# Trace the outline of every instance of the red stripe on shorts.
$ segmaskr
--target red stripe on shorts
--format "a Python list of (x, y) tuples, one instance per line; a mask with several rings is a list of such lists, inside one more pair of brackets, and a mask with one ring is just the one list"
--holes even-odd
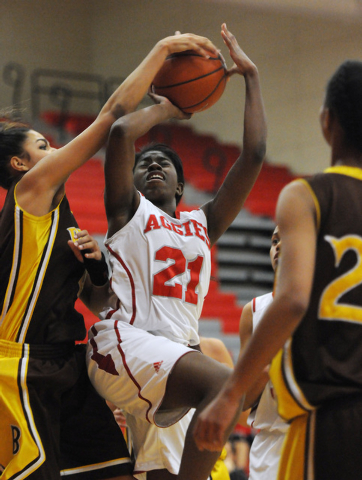
[(99, 369), (104, 371), (115, 376), (120, 376), (116, 368), (113, 360), (111, 355), (109, 353), (105, 356), (99, 353), (97, 344), (94, 337), (97, 337), (98, 332), (94, 325), (91, 328), (93, 336), (90, 341), (93, 351), (91, 358), (97, 363)]
[(141, 395), (141, 387), (137, 381), (132, 374), (127, 364), (124, 352), (121, 347), (122, 339), (121, 339), (119, 331), (117, 327), (118, 321), (115, 321), (114, 326), (118, 341), (117, 347), (120, 354), (121, 355), (124, 367), (129, 377), (133, 383), (134, 383), (138, 390), (138, 397), (149, 405), (149, 407), (146, 412), (146, 420), (150, 423), (151, 423), (149, 419), (148, 414), (150, 410), (152, 407), (152, 403)]
[[(112, 255), (119, 261), (126, 272), (128, 276), (130, 282), (132, 294), (132, 315), (131, 319), (129, 323), (132, 325), (135, 319), (136, 313), (136, 301), (135, 288), (134, 281), (132, 275), (130, 271), (119, 255), (110, 248), (109, 245), (106, 245), (107, 248)], [(114, 311), (112, 311), (113, 315)]]

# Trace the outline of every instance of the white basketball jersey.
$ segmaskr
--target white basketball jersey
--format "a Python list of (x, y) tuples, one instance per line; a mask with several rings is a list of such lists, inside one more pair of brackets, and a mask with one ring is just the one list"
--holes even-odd
[[(271, 432), (278, 431), (283, 432), (287, 432), (288, 425), (282, 420), (277, 411), (277, 403), (274, 395), (273, 386), (270, 380), (269, 380), (263, 392), (256, 408), (253, 408), (248, 418), (248, 424), (254, 428), (263, 430), (267, 430)], [(253, 330), (254, 332), (265, 311), (273, 301), (273, 295), (271, 291), (270, 293), (254, 298), (252, 302), (253, 326)]]
[(164, 336), (174, 341), (190, 346), (199, 344), (198, 321), (202, 310), (204, 299), (208, 291), (211, 271), (210, 242), (207, 232), (207, 222), (205, 214), (201, 209), (190, 212), (181, 212), (178, 219), (169, 216), (141, 195), (139, 207), (130, 222), (105, 242), (110, 255), (110, 262), (112, 269), (112, 288), (120, 301), (114, 309), (109, 308), (102, 313), (101, 318), (110, 318), (124, 321), (154, 334)]

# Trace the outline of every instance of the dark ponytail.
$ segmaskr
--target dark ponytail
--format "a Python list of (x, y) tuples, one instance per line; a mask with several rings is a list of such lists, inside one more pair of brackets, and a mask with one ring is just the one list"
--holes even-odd
[(16, 177), (14, 175), (10, 166), (10, 161), (13, 156), (17, 156), (21, 157), (24, 153), (23, 144), (27, 138), (27, 134), (31, 128), (27, 125), (19, 122), (5, 121), (0, 121), (0, 186), (8, 190)]

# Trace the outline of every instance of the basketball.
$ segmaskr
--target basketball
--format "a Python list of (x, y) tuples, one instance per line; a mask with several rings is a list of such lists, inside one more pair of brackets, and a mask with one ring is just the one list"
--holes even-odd
[(194, 51), (179, 52), (168, 56), (163, 65), (155, 77), (153, 83), (154, 93), (166, 97), (185, 113), (195, 113), (208, 109), (218, 101), (223, 93), (225, 88), (227, 79), (226, 72), (226, 66), (223, 59), (220, 55), (207, 58), (204, 57)]

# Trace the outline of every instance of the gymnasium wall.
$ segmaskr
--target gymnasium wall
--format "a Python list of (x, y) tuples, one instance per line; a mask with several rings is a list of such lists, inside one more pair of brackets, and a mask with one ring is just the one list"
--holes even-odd
[[(230, 58), (220, 36), (220, 24), (225, 21), (247, 53), (259, 67), (268, 119), (268, 158), (272, 163), (287, 165), (297, 174), (313, 173), (326, 167), (329, 162), (328, 149), (320, 133), (318, 115), (327, 79), (345, 58), (362, 58), (362, 18), (344, 18), (313, 16), (257, 9), (226, 2), (208, 2), (191, 0), (0, 0), (0, 73), (8, 62), (17, 62), (25, 68), (26, 80), (21, 105), (28, 113), (30, 108), (30, 74), (36, 68), (41, 67), (99, 74), (106, 77), (117, 76), (123, 77), (130, 73), (159, 39), (172, 34), (177, 29), (207, 36), (221, 48), (228, 65), (231, 66)], [(196, 115), (190, 121), (198, 130), (217, 135), (221, 141), (242, 144), (243, 81), (241, 77), (232, 77), (222, 98), (212, 109)], [(11, 103), (11, 88), (0, 79), (0, 104), (3, 108)]]

